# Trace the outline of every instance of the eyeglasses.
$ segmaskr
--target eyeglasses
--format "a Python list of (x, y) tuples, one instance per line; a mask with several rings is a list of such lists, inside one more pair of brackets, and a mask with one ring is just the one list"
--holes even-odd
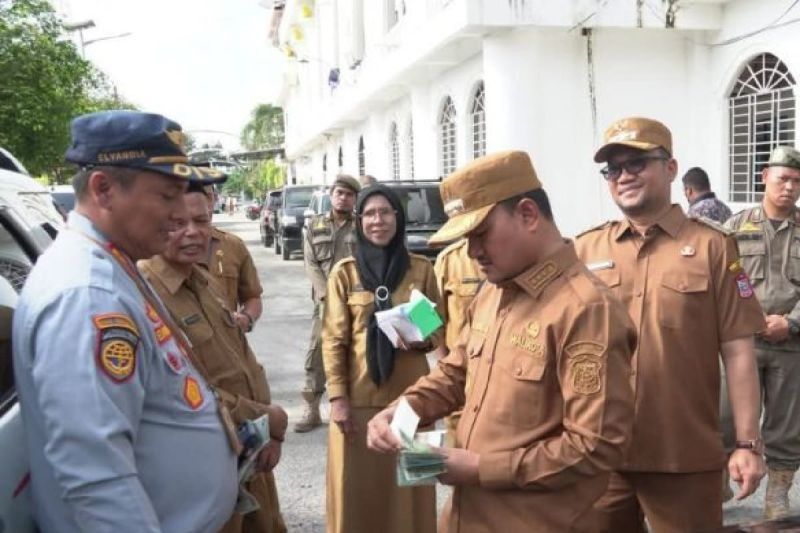
[(617, 164), (608, 164), (607, 166), (600, 170), (600, 172), (606, 180), (617, 180), (621, 175), (623, 170), (631, 175), (636, 175), (642, 172), (646, 167), (650, 160), (667, 160), (668, 158), (661, 156), (643, 156), (630, 159)]
[(395, 216), (397, 212), (391, 208), (378, 208), (376, 209), (371, 209), (360, 214), (359, 217), (363, 220), (373, 220), (377, 218), (384, 220)]

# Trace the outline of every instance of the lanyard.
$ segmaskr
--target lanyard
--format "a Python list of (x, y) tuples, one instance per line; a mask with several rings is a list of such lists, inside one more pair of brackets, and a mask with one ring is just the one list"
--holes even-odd
[(232, 449), (238, 457), (242, 449), (237, 436), (234, 422), (229, 410), (223, 402), (220, 394), (212, 384), (211, 377), (202, 361), (194, 353), (190, 343), (183, 332), (174, 321), (171, 315), (165, 308), (149, 284), (142, 276), (131, 259), (111, 242), (104, 243), (78, 230), (69, 228), (73, 231), (96, 244), (108, 253), (122, 268), (135, 284), (140, 293), (146, 301), (170, 330), (176, 342), (183, 352), (200, 372), (217, 401), (219, 417), (227, 435)]

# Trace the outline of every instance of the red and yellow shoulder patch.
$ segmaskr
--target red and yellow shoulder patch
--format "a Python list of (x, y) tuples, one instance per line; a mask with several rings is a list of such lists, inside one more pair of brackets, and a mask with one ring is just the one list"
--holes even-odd
[(184, 380), (183, 395), (187, 404), (191, 409), (196, 410), (203, 404), (203, 394), (200, 385), (196, 379), (189, 375), (187, 375)]
[(136, 365), (136, 353), (140, 338), (139, 331), (136, 325), (128, 315), (117, 313), (107, 313), (92, 316), (92, 320), (97, 332), (97, 339), (95, 355), (98, 366), (113, 382), (120, 383), (125, 382), (135, 373)]

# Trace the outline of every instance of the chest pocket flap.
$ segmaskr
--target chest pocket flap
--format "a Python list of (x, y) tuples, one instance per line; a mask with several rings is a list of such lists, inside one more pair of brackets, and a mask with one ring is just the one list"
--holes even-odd
[(708, 290), (709, 280), (705, 275), (685, 272), (667, 272), (663, 274), (661, 282), (662, 286), (673, 290), (680, 293), (691, 293), (704, 292)]
[(546, 359), (532, 356), (528, 353), (516, 356), (513, 360), (513, 364), (511, 369), (513, 377), (522, 381), (540, 381), (544, 373), (546, 365)]
[(751, 256), (766, 255), (766, 245), (763, 239), (749, 239), (751, 238), (744, 239), (737, 235), (737, 241), (739, 252), (741, 256)]

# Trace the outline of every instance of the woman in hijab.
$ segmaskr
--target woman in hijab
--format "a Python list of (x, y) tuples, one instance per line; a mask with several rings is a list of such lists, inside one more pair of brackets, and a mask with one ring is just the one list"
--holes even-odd
[(440, 331), (426, 342), (411, 343), (403, 341), (396, 349), (376, 324), (374, 313), (407, 302), (415, 287), (438, 305), (439, 297), (432, 265), (425, 257), (409, 254), (405, 246), (405, 217), (403, 207), (393, 191), (377, 183), (362, 190), (357, 201), (357, 244), (355, 256), (339, 261), (329, 276), (323, 323), (323, 357), (331, 406), (327, 469), (327, 533), (435, 533), (435, 494), (433, 486), (403, 488), (396, 486), (395, 457), (370, 452), (366, 445), (366, 426), (371, 417), (397, 398), (405, 389), (430, 370), (425, 354), (440, 342)]

